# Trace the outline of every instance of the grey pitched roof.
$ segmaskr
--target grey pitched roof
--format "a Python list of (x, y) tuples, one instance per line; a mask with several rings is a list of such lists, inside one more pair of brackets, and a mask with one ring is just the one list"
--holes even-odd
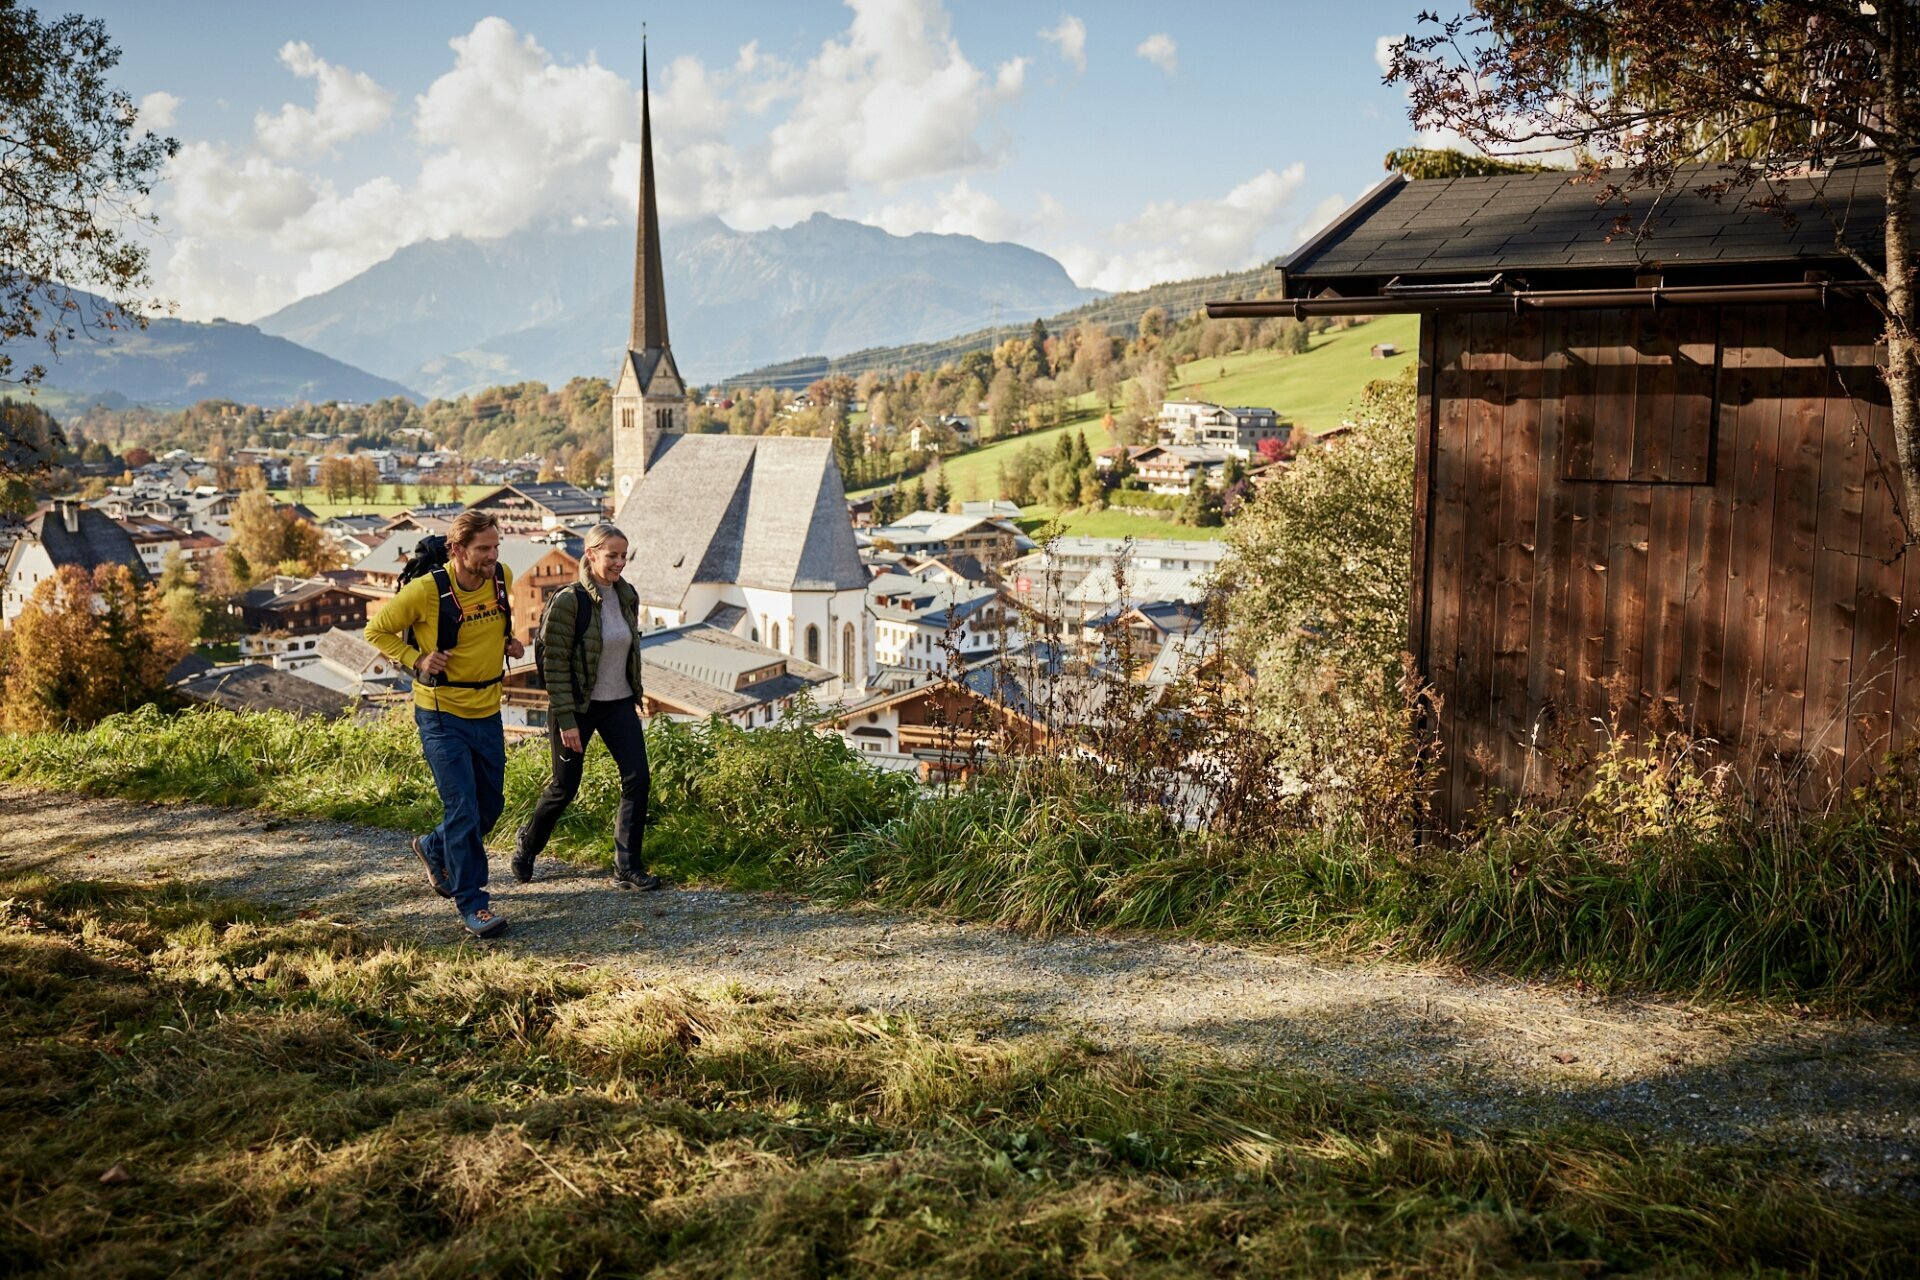
[[(138, 579), (144, 580), (147, 575), (138, 551), (131, 537), (121, 525), (103, 512), (87, 507), (57, 505), (33, 516), (27, 523), (27, 534), (39, 541), (56, 567), (73, 565), (89, 572), (103, 564), (126, 564)], [(69, 531), (66, 517), (70, 512), (75, 518), (75, 528)]]
[(355, 700), (294, 674), (256, 663), (218, 668), (178, 683), (176, 691), (187, 698), (236, 710), (282, 710), (296, 715), (331, 718), (341, 715), (354, 705)]
[(1765, 189), (1717, 200), (1698, 189), (1730, 175), (1715, 165), (1690, 166), (1679, 173), (1665, 196), (1646, 190), (1629, 194), (1635, 224), (1645, 218), (1647, 235), (1609, 235), (1622, 209), (1620, 201), (1596, 202), (1605, 184), (1573, 180), (1564, 172), (1384, 182), (1283, 263), (1289, 297), (1307, 297), (1311, 288), (1345, 278), (1437, 277), (1492, 272), (1542, 272), (1651, 266), (1837, 262), (1836, 224), (1845, 243), (1873, 260), (1883, 257), (1883, 168), (1871, 161), (1838, 166), (1815, 177), (1782, 180), (1778, 185), (1794, 218), (1790, 221), (1753, 203)]
[(830, 442), (826, 439), (668, 434), (616, 519), (631, 541), (632, 555), (626, 574), (645, 603), (677, 608), (694, 582), (733, 584), (776, 590), (835, 590), (864, 587), (868, 576), (860, 560)]
[[(646, 634), (639, 639), (645, 692), (702, 714), (725, 714), (779, 700), (832, 679), (834, 674), (827, 669), (701, 623)], [(780, 666), (780, 673), (742, 687), (739, 680), (756, 671)]]

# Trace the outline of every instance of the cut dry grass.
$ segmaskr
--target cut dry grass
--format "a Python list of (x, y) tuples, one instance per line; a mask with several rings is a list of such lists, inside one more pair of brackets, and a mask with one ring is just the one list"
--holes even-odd
[(0, 1252), (12, 1274), (556, 1274), (1025, 1276), (1690, 1272), (1897, 1274), (1920, 1224), (1914, 1205), (1849, 1200), (1774, 1162), (1725, 1151), (1667, 1151), (1573, 1130), (1465, 1136), (1379, 1098), (1271, 1073), (1159, 1065), (1063, 1041), (978, 1042), (895, 1019), (772, 1002), (735, 990), (687, 992), (470, 950), (420, 951), (322, 920), (280, 920), (173, 885), (66, 883), (15, 874), (0, 890)]

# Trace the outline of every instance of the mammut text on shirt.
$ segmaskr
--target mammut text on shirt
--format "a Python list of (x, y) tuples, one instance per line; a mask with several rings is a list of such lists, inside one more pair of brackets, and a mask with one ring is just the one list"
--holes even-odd
[[(364, 636), (388, 657), (412, 670), (423, 656), (438, 649), (438, 594), (432, 575), (424, 575), (408, 583), (369, 620)], [(474, 591), (462, 590), (455, 578), (454, 596), (463, 614), (457, 641), (444, 675), (448, 681), (486, 682), (500, 675), (504, 668), (505, 618), (490, 578)], [(492, 716), (500, 710), (501, 684), (494, 683), (481, 688), (429, 687), (415, 681), (414, 698), (417, 706), (476, 719)], [(416, 645), (408, 645), (404, 636), (411, 627)], [(503, 569), (507, 589), (511, 591), (511, 570)]]

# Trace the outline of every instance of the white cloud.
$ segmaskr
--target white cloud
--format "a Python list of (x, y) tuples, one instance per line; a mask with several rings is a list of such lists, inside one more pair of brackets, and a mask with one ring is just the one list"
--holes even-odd
[(844, 39), (826, 41), (800, 77), (799, 97), (787, 119), (772, 130), (766, 151), (771, 195), (806, 195), (844, 190), (850, 184), (888, 185), (963, 171), (992, 163), (1004, 153), (1006, 142), (984, 147), (977, 136), (991, 109), (1017, 97), (1024, 81), (1024, 58), (998, 67), (991, 89), (951, 35), (946, 13), (935, 0), (848, 0), (855, 14)]
[(161, 130), (168, 128), (173, 124), (181, 99), (175, 95), (164, 91), (155, 91), (142, 97), (137, 104), (139, 126), (144, 129)]
[[(407, 112), (415, 166), (347, 186), (326, 177), (330, 147), (389, 122), (396, 99), (371, 79), (326, 63), (304, 44), (289, 43), (279, 53), (288, 70), (315, 83), (314, 104), (258, 113), (251, 146), (191, 142), (170, 164), (157, 200), (176, 251), (156, 254), (156, 281), (179, 296), (187, 314), (247, 316), (339, 283), (414, 241), (454, 236), (499, 237), (536, 225), (598, 225), (631, 221), (638, 163), (640, 86), (594, 61), (565, 64), (503, 18), (485, 18), (449, 43), (453, 63), (414, 97)], [(788, 63), (750, 42), (724, 63), (683, 56), (656, 68), (652, 107), (658, 202), (668, 223), (715, 214), (744, 229), (795, 221), (821, 210), (851, 217), (886, 196), (894, 223), (1008, 236), (1020, 219), (956, 178), (1001, 162), (1013, 144), (998, 118), (1022, 94), (1031, 62), (1022, 56), (982, 66), (964, 56), (939, 0), (851, 0), (849, 25), (801, 64)], [(942, 184), (940, 195), (899, 195)]]
[(164, 170), (164, 212), (169, 223), (185, 229), (196, 237), (270, 233), (310, 208), (317, 196), (312, 183), (304, 174), (259, 155), (238, 156), (226, 147), (200, 142), (188, 142), (167, 163)]
[(1087, 30), (1084, 21), (1076, 16), (1063, 13), (1058, 24), (1054, 28), (1038, 31), (1039, 37), (1055, 45), (1062, 60), (1070, 64), (1080, 73), (1086, 70), (1086, 46)]
[(1304, 166), (1296, 162), (1282, 171), (1266, 170), (1237, 185), (1222, 198), (1150, 204), (1140, 215), (1113, 228), (1107, 247), (1075, 243), (1053, 252), (1080, 285), (1115, 291), (1139, 288), (1157, 282), (1244, 269), (1298, 241), (1297, 229), (1289, 226), (1288, 212), (1305, 178)]
[(1029, 227), (1030, 221), (1012, 212), (990, 195), (974, 190), (966, 179), (962, 179), (951, 188), (935, 196), (931, 202), (907, 202), (888, 205), (863, 220), (901, 236), (922, 232), (969, 235), (988, 241), (1013, 241)]
[(1137, 55), (1159, 67), (1169, 75), (1175, 74), (1178, 66), (1177, 46), (1172, 37), (1165, 32), (1152, 34), (1135, 49)]
[(273, 157), (292, 158), (323, 153), (344, 141), (382, 127), (392, 114), (394, 96), (364, 73), (355, 73), (322, 60), (305, 42), (287, 42), (279, 52), (280, 61), (298, 78), (315, 80), (315, 101), (311, 110), (288, 102), (277, 113), (257, 112), (253, 125), (261, 146)]

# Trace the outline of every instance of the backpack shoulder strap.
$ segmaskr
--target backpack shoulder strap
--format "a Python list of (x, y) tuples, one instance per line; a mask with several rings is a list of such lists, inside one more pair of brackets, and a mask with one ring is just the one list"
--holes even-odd
[(438, 598), (438, 609), (436, 643), (438, 649), (450, 652), (456, 647), (463, 615), (455, 595), (451, 573), (446, 565), (438, 565), (430, 570)]

